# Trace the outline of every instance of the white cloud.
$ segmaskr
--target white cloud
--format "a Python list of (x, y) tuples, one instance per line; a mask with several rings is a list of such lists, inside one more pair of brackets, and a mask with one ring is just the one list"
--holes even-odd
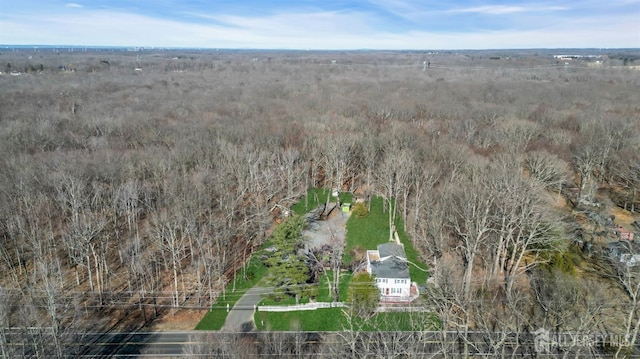
[(435, 13), (438, 9), (432, 8), (417, 1), (389, 0), (369, 0), (370, 3), (382, 10), (409, 21), (419, 21), (430, 14)]
[(83, 8), (83, 6), (79, 4), (75, 3), (67, 3), (66, 2), (65, 7), (72, 8)]
[[(370, 3), (385, 11), (405, 19), (412, 21), (420, 21), (431, 16), (443, 16), (459, 14), (503, 15), (521, 13), (533, 13), (563, 11), (571, 9), (565, 6), (552, 6), (544, 4), (522, 6), (514, 4), (512, 5), (492, 5), (452, 8), (448, 8), (418, 1), (388, 0), (370, 0)], [(638, 0), (628, 0), (632, 2)]]
[(416, 12), (420, 12), (424, 11), (425, 6), (418, 1), (391, 0), (369, 0), (370, 3), (377, 7), (389, 12), (396, 14), (403, 14)]
[(640, 43), (636, 14), (618, 15), (613, 18), (604, 17), (582, 18), (552, 23), (548, 26), (527, 30), (515, 29), (478, 32), (437, 32), (422, 28), (401, 32), (392, 32), (373, 24), (380, 20), (371, 18), (368, 14), (355, 12), (329, 12), (287, 13), (258, 17), (231, 16), (214, 14), (203, 16), (213, 20), (210, 24), (182, 22), (114, 11), (91, 11), (82, 9), (71, 14), (45, 15), (11, 15), (5, 14), (0, 16), (0, 44), (27, 44), (131, 46), (234, 48), (331, 49), (451, 49), (593, 47), (637, 47)]
[(541, 12), (560, 11), (569, 10), (569, 7), (557, 6), (535, 6), (531, 7), (519, 6), (493, 5), (487, 5), (489, 6), (470, 7), (468, 8), (452, 9), (445, 12), (450, 13), (476, 13), (494, 15), (498, 15), (518, 13), (531, 12)]
[(307, 13), (284, 13), (260, 17), (230, 16), (226, 15), (212, 16), (211, 18), (220, 23), (258, 33), (272, 36), (275, 35), (290, 36), (295, 33), (317, 34), (326, 33), (349, 33), (353, 32), (362, 33), (370, 32), (374, 29), (369, 25), (366, 17), (359, 13), (347, 12), (311, 12)]

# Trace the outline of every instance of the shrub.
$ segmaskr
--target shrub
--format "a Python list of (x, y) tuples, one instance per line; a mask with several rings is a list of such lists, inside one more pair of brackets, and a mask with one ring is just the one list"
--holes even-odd
[(356, 203), (353, 207), (353, 214), (357, 216), (358, 217), (364, 217), (368, 216), (369, 212), (367, 206), (362, 202), (358, 202), (360, 203)]
[(350, 305), (351, 312), (361, 318), (368, 318), (374, 313), (379, 303), (380, 293), (375, 283), (375, 278), (366, 272), (360, 272), (353, 276), (348, 288), (347, 301)]

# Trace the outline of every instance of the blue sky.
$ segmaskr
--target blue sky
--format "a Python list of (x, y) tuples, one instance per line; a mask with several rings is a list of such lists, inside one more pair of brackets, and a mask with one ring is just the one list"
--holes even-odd
[(640, 0), (524, 1), (494, 1), (472, 0), (455, 1), (433, 0), (327, 0), (323, 1), (193, 0), (25, 0), (17, 1), (1, 0), (3, 10), (0, 14), (0, 44), (16, 44), (104, 46), (293, 49), (484, 49), (507, 48), (592, 48), (640, 47)]

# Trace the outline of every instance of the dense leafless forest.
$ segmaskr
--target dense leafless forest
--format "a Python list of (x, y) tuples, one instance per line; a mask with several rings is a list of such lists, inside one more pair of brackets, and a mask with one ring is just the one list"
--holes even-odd
[(541, 327), (559, 332), (628, 334), (629, 345), (614, 348), (620, 356), (634, 346), (640, 324), (640, 282), (632, 265), (609, 257), (611, 237), (607, 221), (626, 231), (639, 231), (640, 179), (640, 72), (633, 64), (638, 51), (597, 52), (598, 57), (556, 59), (550, 51), (429, 52), (86, 51), (0, 51), (0, 313), (0, 345), (4, 357), (19, 355), (20, 349), (6, 344), (8, 329), (31, 335), (34, 355), (65, 357), (64, 344), (80, 332), (153, 328), (156, 319), (186, 310), (206, 308), (265, 238), (279, 216), (311, 187), (340, 188), (358, 193), (397, 199), (398, 213), (432, 274), (423, 297), (443, 321), (443, 330), (486, 332), (498, 356), (502, 333), (532, 332)]

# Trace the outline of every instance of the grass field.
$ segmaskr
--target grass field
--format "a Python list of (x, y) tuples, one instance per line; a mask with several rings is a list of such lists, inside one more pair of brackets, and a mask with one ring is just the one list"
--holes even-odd
[(347, 232), (347, 242), (343, 259), (343, 263), (347, 264), (354, 260), (350, 252), (354, 249), (359, 248), (363, 250), (371, 249), (375, 249), (377, 245), (382, 244), (387, 242), (389, 238), (388, 214), (383, 212), (383, 200), (379, 197), (374, 197), (371, 201), (370, 211), (368, 215), (364, 217), (360, 217), (352, 215), (347, 222), (346, 228)]
[(287, 331), (293, 330), (312, 331), (335, 331), (342, 330), (342, 326), (346, 323), (342, 310), (344, 308), (325, 308), (316, 310), (304, 311), (280, 312), (255, 312), (254, 319), (258, 330)]
[(438, 330), (441, 324), (437, 316), (431, 313), (402, 312), (378, 313), (366, 321), (356, 317), (350, 324), (345, 315), (346, 308), (327, 308), (307, 311), (279, 312), (257, 312), (254, 317), (258, 330), (291, 331), (295, 330), (310, 331), (339, 331), (346, 330), (375, 331), (407, 331)]
[[(327, 274), (322, 276), (318, 288), (318, 294), (317, 301), (327, 302), (331, 302), (333, 299), (329, 290), (329, 284), (332, 280), (333, 276), (333, 271), (327, 271)], [(351, 278), (351, 273), (347, 272), (342, 272), (340, 276), (339, 288), (339, 301), (344, 302), (347, 298), (347, 291)]]

